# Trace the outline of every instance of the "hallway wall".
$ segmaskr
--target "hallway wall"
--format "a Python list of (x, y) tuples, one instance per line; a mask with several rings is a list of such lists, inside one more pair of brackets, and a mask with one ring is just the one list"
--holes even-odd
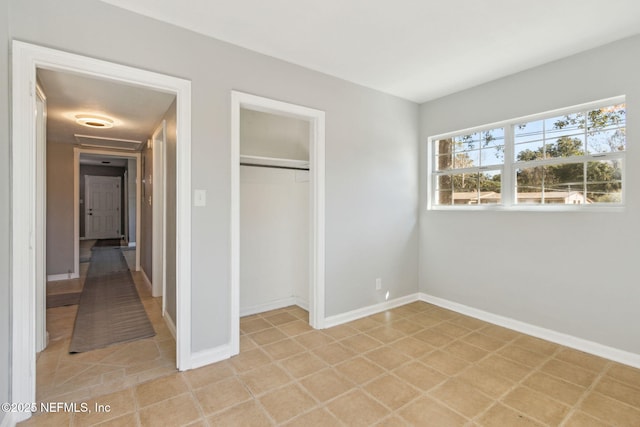
[(137, 163), (135, 159), (127, 159), (128, 181), (128, 222), (128, 231), (129, 243), (136, 243), (136, 224), (137, 218), (135, 206), (136, 206), (137, 194), (136, 176), (137, 172)]
[(75, 268), (74, 250), (74, 148), (71, 144), (48, 141), (47, 146), (47, 191), (46, 226), (47, 275), (58, 275), (73, 272)]
[(166, 169), (165, 173), (166, 189), (165, 199), (166, 209), (165, 227), (166, 231), (166, 286), (165, 302), (166, 312), (175, 326), (176, 320), (176, 258), (177, 254), (176, 239), (176, 162), (177, 142), (176, 125), (177, 119), (176, 115), (177, 111), (176, 101), (174, 101), (165, 114), (163, 118), (166, 122)]

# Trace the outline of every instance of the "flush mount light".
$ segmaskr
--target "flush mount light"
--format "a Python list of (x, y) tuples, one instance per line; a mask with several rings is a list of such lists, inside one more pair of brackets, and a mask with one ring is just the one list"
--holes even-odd
[(90, 115), (76, 115), (76, 123), (87, 127), (94, 128), (102, 128), (104, 129), (113, 127), (114, 123), (114, 120), (104, 116)]

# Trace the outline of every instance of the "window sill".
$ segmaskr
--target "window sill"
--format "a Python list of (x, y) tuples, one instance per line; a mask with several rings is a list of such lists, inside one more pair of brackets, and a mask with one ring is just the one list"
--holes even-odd
[(474, 206), (465, 205), (461, 206), (431, 206), (426, 209), (427, 212), (435, 211), (460, 212), (476, 212), (480, 211), (499, 212), (561, 212), (592, 213), (596, 212), (600, 213), (605, 212), (610, 213), (625, 212), (625, 205), (596, 206), (591, 206), (581, 205), (577, 206), (571, 205), (564, 205), (556, 206), (550, 205), (538, 206), (516, 205), (509, 206), (503, 205), (488, 205)]

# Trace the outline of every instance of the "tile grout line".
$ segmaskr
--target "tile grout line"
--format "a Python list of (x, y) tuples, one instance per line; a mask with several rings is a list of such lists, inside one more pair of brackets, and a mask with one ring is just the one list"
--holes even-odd
[[(287, 324), (301, 320), (308, 321), (292, 314), (295, 309), (283, 309), (252, 315), (251, 320), (263, 319), (268, 326), (248, 334), (241, 329), (241, 337), (250, 348), (246, 351), (257, 350), (267, 361), (256, 366), (244, 364), (237, 366), (230, 362), (226, 369), (231, 369), (231, 375), (215, 380), (212, 384), (232, 377), (239, 382), (250, 397), (205, 416), (204, 409), (196, 395), (196, 390), (187, 376), (178, 372), (198, 410), (199, 420), (208, 426), (210, 418), (252, 401), (273, 426), (291, 423), (317, 410), (325, 411), (341, 424), (346, 425), (339, 416), (328, 408), (332, 403), (357, 390), (369, 399), (384, 408), (385, 412), (375, 423), (396, 418), (406, 420), (399, 413), (422, 398), (431, 399), (466, 420), (466, 424), (477, 423), (496, 405), (502, 405), (536, 423), (544, 422), (505, 403), (505, 398), (515, 390), (521, 387), (544, 396), (568, 409), (559, 425), (566, 425), (575, 413), (579, 412), (581, 403), (590, 396), (615, 363), (608, 360), (587, 388), (542, 370), (552, 359), (594, 373), (578, 358), (579, 365), (571, 361), (575, 359), (557, 358), (568, 348), (557, 344), (551, 353), (537, 350), (545, 349), (531, 342), (532, 346), (520, 339), (529, 335), (517, 333), (511, 336), (503, 334), (499, 339), (500, 331), (489, 330), (492, 325), (485, 322), (477, 327), (464, 326), (465, 315), (448, 316), (449, 310), (434, 308), (415, 310), (412, 304), (404, 306), (356, 320), (358, 327), (354, 327), (351, 322), (344, 325), (349, 328), (335, 335), (322, 331), (309, 330), (290, 335), (285, 332)], [(495, 356), (527, 371), (521, 378), (518, 369), (504, 379), (509, 387), (495, 398), (458, 376), (471, 368), (484, 369), (482, 362)], [(277, 423), (261, 402), (261, 398), (289, 386), (299, 387), (315, 403), (303, 412), (298, 413), (281, 423)], [(450, 380), (462, 381), (489, 400), (489, 405), (473, 417), (466, 416), (432, 393)], [(579, 386), (583, 391), (578, 400), (571, 405), (524, 384), (537, 373), (568, 384)], [(369, 391), (370, 385), (386, 376), (401, 381), (417, 394), (394, 409)], [(303, 385), (303, 381), (324, 370), (329, 370), (348, 385), (343, 392), (323, 401)], [(251, 373), (269, 364), (285, 373), (287, 382), (276, 387), (254, 394), (246, 381)], [(398, 370), (413, 363), (418, 363), (443, 376), (442, 380), (424, 391), (415, 385), (398, 376)], [(354, 381), (338, 368), (342, 365), (359, 358), (381, 371), (363, 381)], [(316, 370), (299, 377), (294, 376), (292, 371), (285, 368), (285, 362), (301, 355), (308, 355), (318, 360), (322, 365)], [(347, 357), (327, 360), (316, 352), (325, 346), (335, 344), (349, 352)], [(125, 385), (124, 389), (130, 388), (134, 398), (134, 411), (137, 425), (142, 425), (136, 387), (166, 377), (162, 375), (133, 385)], [(284, 337), (262, 344), (255, 342), (252, 336), (268, 329), (279, 332)], [(446, 343), (436, 346), (415, 336), (420, 333), (428, 330), (446, 337)], [(420, 341), (428, 350), (423, 353), (410, 352), (411, 348), (409, 341), (401, 350), (396, 347), (400, 341), (408, 338)], [(447, 369), (437, 361), (442, 360), (439, 355), (455, 357), (465, 364), (460, 370), (454, 365)], [(465, 347), (450, 347), (458, 342), (487, 353), (472, 362), (473, 349), (470, 354), (465, 352)], [(526, 357), (525, 353), (499, 353), (510, 345), (543, 358), (528, 357), (521, 360), (515, 356)], [(302, 348), (278, 352), (277, 343), (283, 344), (287, 340)], [(410, 322), (407, 329), (395, 329), (390, 325), (402, 321)], [(287, 313), (296, 318), (282, 323), (275, 318)], [(471, 338), (475, 333), (490, 339), (485, 343)], [(439, 359), (433, 359), (435, 366), (423, 360), (428, 356), (437, 354)], [(605, 396), (632, 408), (638, 408), (607, 394)], [(369, 344), (369, 340), (377, 345), (358, 351), (362, 344)], [(393, 359), (386, 359), (387, 353), (375, 353), (381, 350), (392, 351)], [(75, 425), (80, 421), (71, 413), (70, 425)], [(179, 396), (183, 393), (152, 403), (154, 405)], [(62, 363), (62, 353), (58, 353), (56, 367)], [(420, 328), (414, 332), (404, 332), (411, 329), (410, 323)], [(455, 350), (463, 351), (467, 357), (459, 358)], [(104, 386), (106, 373), (101, 373), (100, 384)], [(154, 341), (157, 352), (162, 354), (158, 342)], [(395, 353), (401, 356), (401, 363), (396, 363)], [(394, 329), (394, 333), (385, 333), (384, 328)], [(429, 316), (438, 322), (431, 324), (427, 320)], [(143, 378), (143, 373), (136, 373), (137, 378)], [(368, 340), (357, 342), (360, 336)], [(425, 324), (417, 323), (418, 318)], [(493, 374), (502, 378), (501, 373)], [(102, 366), (98, 363), (89, 366)], [(444, 370), (454, 373), (448, 375)]]
[[(528, 369), (530, 372), (519, 381), (513, 381), (514, 384), (500, 395), (495, 398), (484, 393), (483, 394), (491, 399), (492, 403), (477, 415), (471, 418), (471, 422), (477, 422), (494, 407), (498, 404), (504, 405), (508, 408), (512, 409), (528, 418), (537, 422), (537, 420), (535, 420), (527, 414), (522, 414), (521, 411), (506, 404), (503, 399), (521, 385), (524, 380), (535, 373), (544, 363), (552, 358), (555, 353), (559, 351), (559, 349), (554, 350), (554, 352), (545, 358), (543, 362), (539, 363), (537, 367), (529, 367), (511, 359), (505, 357), (497, 352), (508, 345), (515, 345), (521, 347), (515, 342), (518, 338), (514, 338), (503, 345), (476, 362), (474, 365), (477, 366), (482, 360), (487, 359), (492, 355), (499, 356), (517, 365)], [(508, 380), (511, 381), (511, 378), (503, 377)]]
[[(578, 400), (570, 409), (566, 415), (561, 422), (559, 426), (564, 426), (568, 422), (573, 414), (579, 411), (582, 403), (595, 389), (596, 386), (604, 376), (609, 369), (612, 364), (609, 360), (601, 370), (597, 377), (593, 380), (589, 387), (585, 389), (581, 396)], [(594, 418), (599, 419), (599, 418), (594, 416)], [(592, 416), (591, 414), (588, 415)]]

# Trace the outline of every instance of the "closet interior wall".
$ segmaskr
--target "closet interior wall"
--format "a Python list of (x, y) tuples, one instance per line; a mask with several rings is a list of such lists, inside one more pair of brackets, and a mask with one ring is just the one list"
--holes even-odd
[[(241, 109), (240, 120), (240, 152), (241, 156), (240, 179), (240, 315), (244, 316), (291, 305), (297, 305), (308, 310), (309, 294), (309, 263), (310, 227), (309, 172), (303, 168), (309, 163), (309, 123), (303, 120), (245, 109)], [(259, 166), (247, 164), (261, 163)]]

